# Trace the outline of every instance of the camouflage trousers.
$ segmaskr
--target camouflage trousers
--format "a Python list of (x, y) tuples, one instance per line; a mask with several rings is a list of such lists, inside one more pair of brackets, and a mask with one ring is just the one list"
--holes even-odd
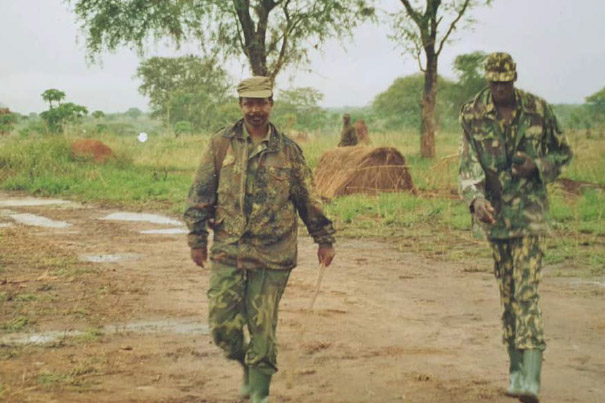
[[(212, 336), (215, 344), (224, 350), (226, 357), (256, 368), (269, 375), (277, 371), (277, 364), (276, 329), (278, 317), (278, 306), (289, 278), (290, 270), (273, 270), (261, 269), (253, 271), (243, 270), (213, 262), (208, 293), (209, 303), (209, 323)], [(248, 343), (243, 332), (246, 325), (250, 338)]]
[(501, 303), (503, 307), (502, 321), (503, 325), (503, 342), (517, 350), (534, 349), (544, 350), (546, 346), (544, 338), (542, 314), (539, 304), (540, 299), (538, 289), (541, 276), (541, 268), (543, 253), (541, 237), (535, 236), (500, 240), (491, 239), (490, 242), (495, 262), (495, 275), (499, 284)]

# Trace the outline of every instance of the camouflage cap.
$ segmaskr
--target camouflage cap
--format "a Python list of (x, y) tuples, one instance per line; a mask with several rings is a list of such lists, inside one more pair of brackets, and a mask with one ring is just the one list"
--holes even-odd
[(516, 78), (516, 65), (509, 53), (497, 52), (489, 55), (488, 56), (485, 63), (486, 80), (492, 82), (499, 82), (514, 81)]
[(258, 76), (253, 76), (255, 77), (247, 78), (240, 82), (237, 88), (238, 95), (243, 98), (267, 98), (272, 96), (272, 85), (270, 80), (268, 77)]
[(343, 116), (343, 118), (349, 118), (350, 120), (351, 116), (349, 113), (344, 113)]

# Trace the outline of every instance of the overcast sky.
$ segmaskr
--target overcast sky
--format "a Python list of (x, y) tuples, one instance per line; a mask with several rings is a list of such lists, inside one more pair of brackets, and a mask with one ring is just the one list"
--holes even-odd
[[(472, 32), (464, 32), (454, 36), (457, 40), (445, 48), (440, 58), (439, 74), (454, 78), (451, 66), (456, 55), (479, 50), (486, 52), (503, 51), (511, 53), (517, 64), (519, 78), (518, 87), (528, 90), (554, 103), (578, 103), (605, 86), (605, 0), (494, 0), (493, 6), (474, 10), (473, 15), (478, 21)], [(124, 49), (102, 56), (102, 65), (88, 65), (85, 59), (84, 37), (79, 34), (75, 19), (64, 0), (0, 0), (0, 37), (3, 41), (0, 56), (0, 103), (20, 113), (39, 112), (47, 108), (39, 95), (48, 88), (56, 88), (66, 92), (68, 101), (84, 105), (91, 111), (122, 112), (133, 106), (147, 110), (147, 100), (138, 93), (139, 81), (133, 77), (140, 60), (134, 52)], [(313, 86), (325, 94), (322, 106), (361, 106), (369, 104), (377, 94), (385, 90), (395, 78), (417, 72), (416, 60), (402, 54), (387, 37), (389, 26), (378, 26), (366, 25), (359, 27), (345, 50), (336, 42), (327, 43), (322, 52), (314, 54), (310, 65), (297, 71), (286, 70), (278, 78), (277, 87), (283, 89), (292, 87)], [(229, 67), (235, 83), (249, 74), (244, 62), (233, 60)], [(174, 55), (168, 48), (150, 48), (146, 57)], [(382, 6), (394, 10), (404, 9), (398, 0), (381, 0)], [(190, 45), (183, 48), (180, 53), (197, 53), (197, 47)]]

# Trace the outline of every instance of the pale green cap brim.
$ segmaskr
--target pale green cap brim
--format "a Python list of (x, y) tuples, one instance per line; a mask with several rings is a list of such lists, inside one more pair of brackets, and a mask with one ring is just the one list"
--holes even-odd
[(272, 91), (270, 90), (243, 90), (238, 92), (238, 95), (243, 98), (268, 98), (272, 96)]

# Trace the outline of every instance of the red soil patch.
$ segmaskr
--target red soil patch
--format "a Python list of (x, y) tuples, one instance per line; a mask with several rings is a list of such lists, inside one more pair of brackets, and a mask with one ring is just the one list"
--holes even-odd
[(102, 163), (106, 162), (113, 154), (112, 150), (106, 145), (100, 141), (92, 139), (82, 139), (78, 140), (75, 140), (72, 145), (72, 152), (74, 157), (77, 158), (79, 157), (90, 158), (95, 162)]

